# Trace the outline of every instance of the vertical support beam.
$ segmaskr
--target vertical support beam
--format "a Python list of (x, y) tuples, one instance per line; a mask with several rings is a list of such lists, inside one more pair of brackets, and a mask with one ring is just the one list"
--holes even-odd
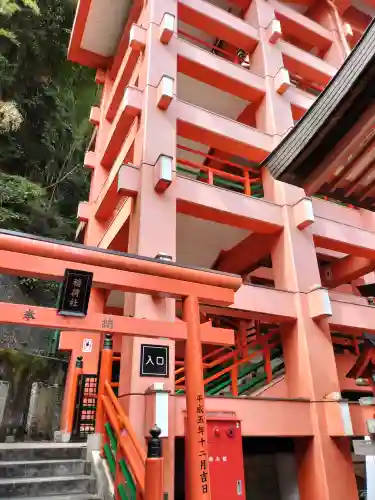
[[(91, 205), (91, 214), (86, 227), (84, 244), (97, 246), (102, 237), (105, 229), (103, 223), (96, 219), (93, 215), (94, 211), (93, 206), (97, 199), (101, 189), (105, 182), (109, 172), (98, 162), (93, 171), (91, 180), (89, 198), (89, 202)], [(107, 141), (111, 126), (111, 123), (106, 119), (105, 114), (107, 107), (108, 101), (110, 97), (114, 83), (107, 72), (104, 79), (104, 84), (102, 90), (100, 105), (100, 120), (97, 132), (95, 151), (96, 158), (101, 158)]]
[(273, 7), (265, 0), (253, 0), (248, 10), (245, 15), (245, 20), (254, 26), (259, 27), (259, 43), (251, 58), (251, 71), (264, 77), (266, 86), (266, 94), (263, 99), (256, 112), (256, 124), (259, 129), (263, 131), (274, 135), (275, 146), (280, 142), (285, 134), (294, 126), (291, 105), (282, 94), (278, 93), (275, 87), (275, 77), (285, 71), (282, 55), (276, 44), (270, 43), (269, 34), (266, 32), (276, 18)]
[[(68, 370), (67, 379), (67, 385), (74, 370), (74, 361), (79, 355), (83, 360), (83, 368), (82, 373), (90, 375), (94, 375), (98, 373), (99, 356), (100, 352), (102, 335), (100, 333), (76, 332), (75, 331), (73, 336), (71, 331), (62, 331), (60, 335), (59, 344), (59, 350), (71, 350), (71, 359)], [(104, 312), (104, 303), (107, 296), (107, 292), (100, 289), (92, 289), (90, 299), (88, 310), (88, 314)], [(83, 344), (86, 338), (92, 340), (92, 347), (91, 352), (83, 352)], [(62, 419), (64, 417), (66, 410), (67, 401), (64, 394), (64, 399), (62, 407)]]
[(327, 62), (338, 69), (340, 68), (350, 51), (348, 43), (343, 32), (342, 20), (335, 6), (335, 3), (329, 0), (325, 2), (320, 2), (312, 7), (310, 10), (311, 17), (322, 26), (332, 32), (333, 41), (332, 45), (323, 56), (323, 60)]
[(183, 300), (183, 318), (187, 325), (187, 337), (185, 351), (186, 402), (187, 422), (185, 439), (186, 461), (186, 470), (187, 474), (185, 485), (188, 500), (211, 500), (210, 488), (208, 456), (207, 433), (207, 422), (205, 413), (202, 350), (200, 334), (200, 326), (199, 303), (196, 297), (189, 296)]
[(112, 365), (113, 351), (112, 334), (106, 334), (105, 336), (103, 348), (101, 353), (101, 357), (99, 375), (99, 381), (97, 397), (97, 402), (96, 421), (95, 432), (102, 434), (104, 433), (104, 415), (102, 402), (102, 398), (105, 394), (105, 383), (108, 381), (110, 384), (112, 381)]
[(73, 423), (75, 407), (79, 378), (82, 373), (83, 363), (82, 357), (78, 356), (76, 359), (71, 371), (69, 371), (65, 387), (64, 399), (65, 407), (65, 411), (62, 412), (61, 419), (61, 429), (62, 431), (71, 435), (73, 427)]
[[(167, 45), (160, 40), (160, 29), (166, 14), (177, 19), (177, 2), (173, 0), (148, 0), (141, 16), (146, 35), (146, 44), (139, 74), (139, 87), (143, 93), (143, 106), (139, 128), (134, 145), (134, 164), (140, 168), (140, 183), (139, 192), (130, 217), (129, 242), (129, 251), (143, 256), (154, 257), (162, 252), (176, 259), (176, 198), (174, 181), (163, 193), (155, 193), (156, 165), (161, 155), (172, 158), (175, 166), (176, 144), (176, 121), (173, 103), (164, 111), (158, 107), (158, 86), (163, 77), (177, 80), (177, 59), (176, 46), (174, 36)], [(155, 382), (161, 382), (160, 378), (141, 377), (139, 369), (141, 348), (142, 343), (169, 346), (169, 376), (162, 379), (165, 389), (174, 392), (175, 343), (167, 339), (154, 340), (124, 337), (122, 341), (120, 380), (119, 394), (121, 403), (134, 425), (136, 433), (141, 442), (145, 443), (145, 398), (138, 396), (120, 396), (124, 394), (142, 394)], [(170, 321), (175, 321), (175, 299), (161, 297), (157, 298), (145, 295), (126, 294), (124, 315), (132, 314), (136, 317)], [(168, 437), (163, 438), (163, 456), (165, 464), (165, 490), (170, 498), (174, 498), (174, 398), (170, 398), (169, 411), (169, 432)]]
[(315, 248), (312, 236), (308, 229), (299, 230), (293, 216), (293, 205), (306, 195), (301, 188), (275, 181), (266, 170), (263, 174), (265, 198), (283, 205), (284, 229), (272, 250), (272, 262), (276, 289), (280, 288), (294, 292), (297, 315), (297, 323), (283, 326), (281, 334), (286, 368), (286, 380), (289, 397), (309, 397), (314, 437), (304, 440), (296, 440), (300, 496), (301, 500), (316, 498), (320, 500), (357, 500), (357, 489), (351, 455), (349, 438), (333, 439), (329, 436), (325, 409), (322, 403), (330, 394), (340, 390), (329, 326), (326, 320), (312, 320), (309, 312), (307, 294), (315, 285), (320, 284), (320, 277)]
[(237, 357), (235, 357), (233, 363), (232, 368), (230, 373), (231, 375), (231, 383), (232, 395), (234, 396), (238, 396), (238, 377), (239, 373), (238, 366), (238, 361)]
[(264, 364), (264, 368), (267, 379), (267, 383), (271, 383), (273, 376), (271, 360), (271, 354), (270, 349), (268, 344), (265, 344), (264, 349), (263, 347)]

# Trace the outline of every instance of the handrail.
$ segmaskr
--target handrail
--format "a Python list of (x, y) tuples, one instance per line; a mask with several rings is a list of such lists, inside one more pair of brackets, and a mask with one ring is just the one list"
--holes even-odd
[(96, 432), (101, 433), (102, 439), (101, 456), (107, 460), (108, 467), (114, 482), (115, 500), (163, 500), (164, 496), (163, 462), (160, 436), (161, 430), (155, 425), (150, 431), (151, 439), (149, 439), (147, 456), (131, 424), (130, 420), (122, 408), (113, 390), (119, 384), (111, 381), (113, 357), (113, 343), (111, 334), (106, 334), (101, 352), (101, 356), (96, 414)]
[[(280, 344), (279, 336), (279, 331), (273, 329), (265, 335), (247, 341), (246, 346), (246, 350), (254, 349), (255, 351), (243, 357), (243, 349), (239, 347), (228, 353), (217, 356), (210, 362), (203, 363), (204, 370), (209, 370), (221, 365), (226, 362), (231, 361), (230, 366), (225, 366), (220, 370), (215, 373), (210, 375), (204, 379), (205, 388), (213, 382), (220, 379), (224, 375), (230, 372), (232, 381), (232, 388), (234, 395), (238, 395), (238, 385), (239, 367), (248, 362), (260, 353), (263, 353), (267, 383), (272, 380), (272, 371), (270, 367), (270, 354), (272, 349)], [(183, 374), (184, 366), (175, 370), (175, 375), (183, 375), (175, 380), (176, 390), (184, 390), (184, 385), (185, 377)], [(212, 353), (208, 353), (209, 355), (218, 354), (223, 349), (218, 349)], [(259, 350), (259, 344), (261, 347)]]
[[(204, 379), (205, 386), (218, 379), (224, 375), (228, 373), (237, 369), (243, 364), (248, 363), (252, 359), (258, 355), (260, 351), (255, 351), (245, 357), (240, 359), (236, 359), (231, 365), (226, 367), (212, 375)], [(268, 345), (270, 350), (278, 345), (278, 341)], [(179, 379), (176, 383), (177, 384), (183, 379)], [(216, 364), (221, 364), (220, 362)]]
[[(127, 416), (124, 412), (108, 381), (104, 385), (104, 394), (100, 395), (104, 417), (103, 449), (102, 454), (107, 460), (110, 472), (114, 480), (116, 498), (135, 500), (162, 500), (164, 496), (163, 485), (163, 460), (160, 452), (157, 456), (150, 454), (146, 455)], [(154, 428), (150, 431), (154, 441), (159, 441), (160, 429)], [(156, 448), (152, 445), (152, 452)]]
[(324, 86), (318, 84), (314, 82), (306, 80), (306, 79), (295, 73), (290, 73), (290, 77), (293, 84), (293, 80), (297, 81), (296, 82), (296, 88), (300, 88), (299, 89), (311, 94), (312, 95), (316, 96), (316, 94), (310, 90), (321, 93), (324, 89)]
[[(215, 184), (214, 176), (216, 176), (216, 185), (222, 184), (226, 187), (242, 191), (247, 196), (260, 195), (259, 189), (262, 185), (259, 171), (253, 168), (219, 158), (199, 150), (188, 147), (181, 144), (177, 144), (177, 149), (181, 151), (185, 151), (202, 157), (208, 160), (212, 160), (219, 164), (216, 168), (212, 166), (197, 162), (178, 156), (176, 160), (177, 168), (177, 172), (188, 172), (184, 166), (197, 170), (197, 175), (202, 176), (202, 171), (206, 177), (203, 182), (207, 182), (211, 185)], [(236, 174), (225, 171), (224, 169), (229, 167), (235, 168), (241, 172)], [(257, 177), (251, 177), (255, 175)]]
[[(143, 498), (145, 491), (145, 476), (144, 465), (134, 455), (131, 445), (132, 443), (126, 440), (127, 436), (123, 435), (121, 427), (116, 414), (110, 403), (110, 399), (106, 396), (101, 396), (102, 400), (104, 411), (109, 421), (111, 428), (115, 432), (115, 436), (112, 435), (107, 426), (106, 429), (111, 447), (105, 441), (103, 445), (103, 450), (109, 464), (109, 467), (112, 473), (114, 468), (115, 476), (115, 486), (118, 487), (120, 483), (121, 479), (118, 477), (116, 464), (121, 458), (125, 458), (128, 466), (135, 480), (137, 489)], [(115, 454), (115, 460), (111, 454), (112, 449)], [(119, 446), (121, 449), (123, 457), (119, 451)], [(112, 439), (115, 438), (116, 442)]]
[(179, 29), (177, 34), (196, 42), (197, 42), (202, 45), (209, 49), (211, 49), (211, 53), (218, 52), (229, 58), (230, 62), (235, 62), (236, 58), (236, 54), (233, 54), (217, 46), (203, 40), (195, 36), (188, 33), (183, 30)]
[[(211, 357), (215, 356), (222, 352), (222, 351), (226, 351), (230, 350), (231, 353), (235, 349), (228, 347), (230, 346), (224, 346), (219, 348), (218, 348), (208, 353), (202, 357), (202, 361), (204, 362)], [(175, 366), (179, 366), (182, 367), (175, 370), (175, 375), (178, 375), (179, 373), (184, 371), (185, 363), (183, 360), (176, 360), (175, 362)]]
[[(230, 366), (225, 368), (219, 372), (205, 379), (205, 384), (208, 384), (216, 379), (220, 378), (223, 375), (233, 370), (233, 368), (238, 367), (243, 364), (246, 363), (259, 354), (257, 351), (252, 352), (252, 353), (245, 357), (236, 361), (233, 365)], [(270, 350), (271, 349), (277, 345), (278, 345), (276, 342), (269, 345)]]
[(126, 430), (137, 452), (137, 453), (143, 464), (145, 463), (146, 455), (139, 442), (135, 432), (132, 427), (129, 419), (124, 412), (109, 383), (106, 380), (105, 384), (105, 388), (106, 394), (109, 398), (115, 409), (117, 413), (118, 418), (120, 422)]
[(207, 159), (213, 160), (219, 163), (223, 164), (223, 166), (229, 166), (233, 167), (247, 171), (254, 174), (259, 175), (259, 171), (251, 167), (248, 167), (228, 160), (224, 160), (220, 158), (210, 154), (202, 152), (202, 151), (185, 146), (181, 144), (177, 144), (177, 148), (185, 151), (193, 153), (193, 154), (205, 157)]
[[(251, 179), (248, 171), (244, 171), (244, 177), (243, 177), (223, 171), (215, 169), (206, 165), (197, 163), (181, 158), (177, 158), (176, 161), (178, 167), (178, 164), (187, 166), (191, 167), (200, 171), (206, 172), (208, 177), (208, 184), (213, 185), (214, 183), (214, 175), (221, 178), (221, 183), (233, 184), (233, 187), (243, 190), (246, 196), (251, 196), (252, 192), (251, 188), (252, 184), (260, 184), (261, 180), (260, 178)], [(237, 186), (234, 184), (238, 184)]]
[[(223, 170), (220, 170), (210, 166), (198, 163), (188, 160), (179, 157), (176, 161), (184, 165), (191, 166), (198, 169), (208, 172), (212, 172), (212, 173), (227, 179), (240, 182), (245, 182), (246, 178), (246, 171), (247, 170), (243, 171), (244, 176), (239, 175), (230, 173)], [(249, 179), (249, 183), (256, 182), (260, 182), (260, 177), (255, 179)]]
[[(224, 362), (229, 360), (237, 354), (236, 350), (229, 353), (214, 360), (210, 363), (203, 363), (203, 368), (213, 368), (218, 365), (222, 364)], [(174, 382), (177, 385), (183, 381), (185, 380), (185, 376), (184, 376)]]

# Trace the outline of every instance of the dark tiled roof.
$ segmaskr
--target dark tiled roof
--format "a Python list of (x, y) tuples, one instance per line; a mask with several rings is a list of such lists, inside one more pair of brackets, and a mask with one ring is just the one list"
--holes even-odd
[[(373, 21), (335, 76), (303, 117), (277, 147), (264, 161), (261, 165), (268, 168), (275, 178), (296, 185), (305, 186), (310, 176), (322, 163), (324, 159), (340, 141), (345, 140), (346, 135), (369, 107), (375, 105), (375, 21)], [(356, 202), (356, 200), (342, 199), (342, 201)], [(324, 187), (319, 191), (324, 194)], [(329, 183), (329, 178), (324, 181)]]

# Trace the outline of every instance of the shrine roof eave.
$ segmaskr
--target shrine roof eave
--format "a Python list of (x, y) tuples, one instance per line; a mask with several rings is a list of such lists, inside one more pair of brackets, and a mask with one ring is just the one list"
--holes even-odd
[(79, 0), (76, 11), (68, 49), (68, 60), (90, 67), (104, 69), (109, 67), (116, 52), (127, 22), (132, 5), (138, 0)]
[[(308, 195), (323, 193), (322, 186), (332, 186), (332, 169), (327, 168), (327, 158), (331, 158), (333, 149), (346, 144), (351, 131), (352, 136), (355, 124), (360, 130), (361, 121), (375, 113), (369, 113), (369, 108), (375, 107), (375, 19), (369, 26), (361, 39), (333, 78), (311, 107), (296, 125), (272, 152), (262, 163), (276, 179), (305, 188)], [(343, 197), (340, 201), (351, 202)], [(337, 190), (338, 196), (339, 200), (341, 191)], [(361, 137), (362, 143), (367, 138)], [(372, 210), (375, 208), (366, 206)]]

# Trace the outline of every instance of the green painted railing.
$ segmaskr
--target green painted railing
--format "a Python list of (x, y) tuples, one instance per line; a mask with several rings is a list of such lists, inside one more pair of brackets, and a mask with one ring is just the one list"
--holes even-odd
[[(118, 464), (125, 482), (118, 483), (117, 486), (118, 492), (122, 500), (136, 500), (137, 493), (136, 489), (136, 485), (132, 475), (126, 462), (124, 459), (120, 459)], [(115, 483), (116, 480), (116, 456), (118, 443), (114, 432), (109, 422), (105, 422), (105, 429), (107, 440), (103, 447), (104, 452), (111, 475)]]

